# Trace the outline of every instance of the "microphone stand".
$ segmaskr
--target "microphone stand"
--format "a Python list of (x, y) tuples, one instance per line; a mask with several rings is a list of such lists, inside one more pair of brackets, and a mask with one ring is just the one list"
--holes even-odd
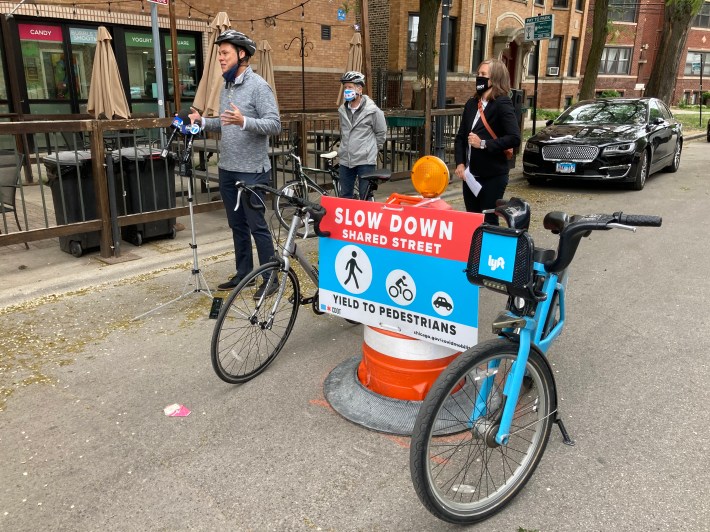
[[(191, 231), (191, 240), (190, 244), (193, 254), (193, 263), (191, 272), (184, 286), (181, 295), (148, 311), (132, 319), (137, 320), (154, 312), (164, 307), (176, 302), (192, 294), (200, 294), (204, 295), (210, 299), (214, 299), (199, 266), (195, 228), (193, 206), (193, 183), (192, 160), (192, 147), (195, 133), (188, 129), (184, 134), (184, 148), (182, 157), (179, 162), (179, 175), (187, 178), (188, 190), (188, 202)], [(192, 281), (194, 288), (188, 288)]]

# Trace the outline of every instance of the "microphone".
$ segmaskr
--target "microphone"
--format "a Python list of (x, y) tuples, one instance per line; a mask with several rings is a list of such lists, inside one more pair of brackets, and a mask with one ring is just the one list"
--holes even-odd
[(168, 154), (168, 149), (175, 137), (181, 130), (183, 126), (183, 119), (178, 115), (176, 115), (171, 125), (173, 129), (170, 136), (161, 152), (161, 158), (166, 158)]

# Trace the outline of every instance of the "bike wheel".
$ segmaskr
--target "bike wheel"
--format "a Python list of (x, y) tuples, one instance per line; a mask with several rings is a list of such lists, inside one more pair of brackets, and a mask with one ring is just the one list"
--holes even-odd
[[(231, 384), (247, 382), (263, 372), (273, 361), (279, 353), (291, 333), (297, 315), (300, 298), (300, 290), (298, 280), (293, 270), (284, 273), (276, 261), (262, 266), (248, 274), (229, 295), (218, 316), (211, 342), (211, 359), (214, 370), (221, 379)], [(262, 282), (279, 283), (286, 275), (284, 292), (279, 299), (278, 291), (260, 301), (253, 298)], [(251, 286), (247, 285), (253, 280), (258, 281)], [(269, 293), (271, 284), (264, 293)], [(264, 277), (270, 280), (261, 281)]]
[[(518, 344), (504, 339), (494, 339), (477, 345), (464, 353), (442, 372), (422, 404), (413, 429), (410, 452), (410, 471), (415, 489), (422, 503), (436, 517), (456, 524), (470, 524), (484, 520), (502, 509), (521, 490), (536, 468), (547, 444), (556, 408), (554, 381), (548, 366), (537, 351), (531, 350), (526, 367), (526, 372), (513, 418), (508, 442), (504, 445), (495, 444), (495, 439), (504, 403), (503, 389), (518, 355)], [(486, 399), (484, 414), (473, 421), (474, 408), (479, 394)], [(483, 393), (490, 384), (490, 392)]]
[[(278, 190), (292, 196), (306, 199), (319, 205), (321, 196), (327, 195), (326, 191), (307, 182), (305, 186), (299, 181), (290, 181)], [(275, 213), (280, 224), (286, 229), (290, 228), (291, 222), (296, 209), (289, 203), (287, 199), (277, 196), (275, 202)], [(308, 231), (308, 236), (314, 236), (315, 232), (313, 226), (313, 222), (309, 220)], [(303, 238), (305, 231), (305, 224), (298, 228), (297, 233), (298, 237)]]

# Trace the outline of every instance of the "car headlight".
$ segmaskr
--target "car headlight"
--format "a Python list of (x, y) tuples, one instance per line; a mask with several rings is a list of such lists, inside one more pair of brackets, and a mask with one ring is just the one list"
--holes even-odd
[(604, 154), (626, 154), (634, 152), (635, 148), (635, 143), (632, 142), (628, 143), (617, 144), (611, 145), (604, 148)]
[(539, 153), (540, 149), (538, 145), (530, 142), (531, 141), (527, 141), (526, 143), (525, 150), (527, 152), (535, 153)]

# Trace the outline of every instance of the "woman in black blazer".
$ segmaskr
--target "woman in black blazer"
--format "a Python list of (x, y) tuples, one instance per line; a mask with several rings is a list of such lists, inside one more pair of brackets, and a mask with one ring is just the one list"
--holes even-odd
[[(476, 96), (469, 99), (465, 105), (459, 130), (455, 140), (455, 158), (456, 164), (455, 175), (464, 181), (463, 194), (466, 211), (480, 213), (484, 210), (494, 208), (496, 200), (502, 198), (508, 182), (509, 174), (508, 160), (505, 155), (505, 149), (518, 147), (521, 142), (521, 135), (513, 104), (508, 94), (510, 90), (509, 73), (504, 63), (497, 59), (487, 59), (479, 65), (476, 80)], [(476, 195), (467, 182), (465, 174), (466, 168), (481, 187)], [(496, 138), (488, 131), (479, 116), (479, 107), (482, 108), (485, 117)], [(487, 214), (484, 219), (487, 223), (498, 225), (498, 217), (494, 214)]]

